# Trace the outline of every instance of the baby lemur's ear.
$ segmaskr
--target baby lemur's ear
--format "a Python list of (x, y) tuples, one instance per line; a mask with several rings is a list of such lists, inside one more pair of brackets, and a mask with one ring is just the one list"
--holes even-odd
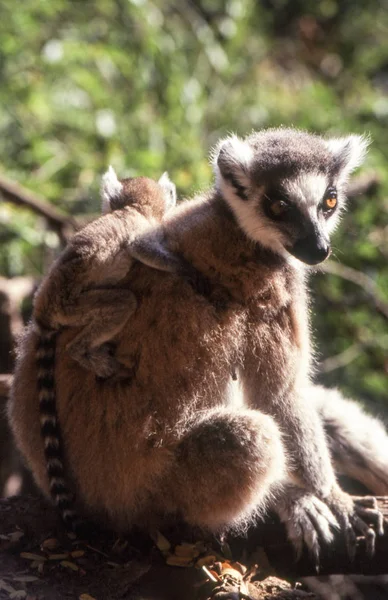
[(158, 181), (158, 184), (162, 187), (164, 194), (166, 206), (166, 211), (167, 211), (176, 206), (177, 197), (175, 184), (171, 181), (167, 172), (164, 172)]
[(357, 167), (361, 165), (365, 157), (371, 140), (368, 136), (356, 135), (352, 135), (341, 138), (334, 138), (326, 141), (327, 147), (334, 157), (333, 170), (340, 178), (345, 180)]
[(246, 201), (248, 198), (248, 192), (251, 182), (250, 175), (250, 171), (253, 159), (253, 149), (246, 141), (242, 140), (235, 135), (233, 135), (219, 142), (212, 155), (213, 161), (213, 166), (216, 178), (216, 187), (222, 194), (226, 200), (232, 201), (237, 198)]
[(123, 187), (122, 183), (119, 180), (112, 166), (109, 166), (109, 168), (103, 176), (101, 183), (101, 205), (102, 213), (104, 214), (112, 212), (114, 202), (118, 200), (120, 197)]

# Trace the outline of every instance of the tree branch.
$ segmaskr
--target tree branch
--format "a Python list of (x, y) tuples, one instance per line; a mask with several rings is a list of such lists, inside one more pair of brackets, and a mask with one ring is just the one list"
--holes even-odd
[(65, 215), (39, 197), (39, 196), (16, 183), (1, 175), (0, 178), (0, 195), (7, 201), (31, 210), (37, 214), (44, 217), (49, 225), (59, 236), (62, 242), (66, 242), (69, 236), (77, 227), (77, 222), (73, 217)]
[(388, 320), (388, 304), (380, 298), (380, 292), (377, 285), (373, 279), (365, 274), (351, 267), (349, 267), (333, 261), (328, 261), (323, 263), (321, 269), (327, 273), (335, 275), (353, 283), (362, 288), (373, 301), (377, 310), (384, 318)]
[(359, 176), (352, 179), (349, 184), (347, 193), (347, 197), (351, 199), (361, 195), (370, 195), (375, 193), (380, 184), (380, 180), (377, 174), (373, 172), (371, 172)]

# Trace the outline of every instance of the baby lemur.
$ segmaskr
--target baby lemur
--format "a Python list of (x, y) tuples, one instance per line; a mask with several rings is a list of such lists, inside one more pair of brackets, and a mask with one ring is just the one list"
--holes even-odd
[(160, 222), (169, 209), (176, 205), (175, 185), (169, 180), (166, 172), (157, 183), (146, 177), (130, 178), (119, 181), (112, 167), (103, 176), (101, 189), (103, 216), (89, 224), (73, 236), (68, 245), (53, 265), (38, 290), (34, 298), (33, 319), (40, 335), (39, 353), (42, 358), (40, 368), (44, 369), (44, 361), (48, 360), (47, 351), (54, 336), (65, 327), (82, 327), (67, 348), (70, 356), (100, 377), (109, 377), (118, 370), (119, 366), (116, 359), (110, 355), (106, 343), (118, 333), (138, 304), (132, 291), (121, 287), (120, 283), (132, 267), (135, 258), (161, 271), (183, 272), (183, 261), (163, 247), (159, 233), (150, 234), (140, 253), (135, 244), (139, 236)]
[(130, 178), (119, 181), (112, 167), (103, 176), (101, 190), (103, 216), (89, 224), (73, 236), (66, 248), (53, 265), (35, 295), (32, 320), (38, 332), (37, 355), (39, 397), (41, 428), (52, 495), (67, 521), (79, 518), (71, 509), (71, 495), (68, 491), (62, 461), (61, 438), (56, 409), (55, 378), (55, 360), (56, 336), (65, 327), (78, 327), (78, 333), (66, 349), (71, 357), (100, 377), (108, 377), (120, 371), (120, 364), (110, 353), (106, 343), (118, 333), (137, 305), (136, 297), (131, 290), (120, 287), (120, 283), (132, 267), (135, 257), (154, 268), (164, 271), (178, 272), (182, 275), (189, 275), (184, 261), (163, 247), (159, 233), (149, 235), (140, 252), (134, 250), (134, 243), (140, 235), (160, 222), (169, 209), (176, 205), (176, 191), (166, 172), (157, 182), (145, 177)]
[[(141, 246), (159, 232), (165, 249), (177, 254), (214, 283), (225, 288), (231, 300), (221, 311), (174, 273), (164, 274), (137, 262), (119, 286), (134, 293), (139, 302), (135, 315), (130, 306), (124, 326), (115, 337), (117, 361), (134, 369), (132, 378), (124, 382), (98, 379), (71, 359), (67, 351), (81, 330), (71, 326), (59, 335), (55, 381), (58, 394), (58, 411), (66, 457), (66, 466), (81, 512), (124, 533), (134, 524), (152, 528), (171, 515), (178, 515), (188, 522), (214, 531), (229, 527), (240, 527), (264, 511), (272, 499), (295, 544), (304, 539), (316, 553), (319, 535), (330, 541), (332, 525), (340, 524), (351, 543), (357, 531), (374, 538), (369, 523), (373, 510), (358, 505), (338, 487), (320, 413), (312, 400), (316, 392), (310, 381), (312, 352), (310, 348), (309, 321), (305, 265), (316, 265), (330, 254), (330, 237), (344, 204), (348, 176), (362, 160), (367, 145), (363, 137), (353, 136), (333, 140), (291, 129), (269, 129), (242, 139), (232, 136), (221, 142), (214, 153), (215, 187), (209, 193), (186, 202), (169, 214), (155, 231), (141, 235)], [(37, 332), (30, 326), (20, 346), (8, 412), (17, 443), (43, 492), (50, 494), (40, 436), (36, 356)], [(231, 373), (236, 368), (245, 406), (229, 406)]]

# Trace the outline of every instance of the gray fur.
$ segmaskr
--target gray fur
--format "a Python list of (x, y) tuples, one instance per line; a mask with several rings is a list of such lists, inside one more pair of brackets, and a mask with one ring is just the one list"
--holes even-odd
[[(240, 224), (250, 238), (269, 249), (286, 257), (295, 256), (305, 262), (305, 253), (298, 252), (298, 243), (307, 238), (314, 244), (329, 247), (329, 236), (337, 224), (339, 215), (345, 206), (346, 183), (349, 175), (362, 161), (369, 141), (363, 136), (350, 136), (340, 139), (325, 139), (316, 135), (284, 128), (258, 132), (242, 140), (234, 135), (220, 142), (214, 152), (214, 162), (217, 187), (229, 204)], [(284, 200), (290, 205), (289, 218), (274, 222), (268, 215), (268, 204), (277, 199)], [(327, 188), (334, 188), (337, 195), (338, 205), (329, 218), (325, 217), (321, 209), (323, 199)], [(319, 252), (317, 257), (311, 256), (312, 264), (319, 263)]]

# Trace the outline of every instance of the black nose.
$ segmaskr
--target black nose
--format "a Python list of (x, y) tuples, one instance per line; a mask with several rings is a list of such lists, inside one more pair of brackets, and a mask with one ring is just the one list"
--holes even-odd
[(287, 249), (291, 254), (303, 262), (310, 265), (315, 265), (324, 261), (329, 255), (331, 250), (329, 242), (324, 237), (313, 235), (313, 234), (300, 239), (290, 248)]

